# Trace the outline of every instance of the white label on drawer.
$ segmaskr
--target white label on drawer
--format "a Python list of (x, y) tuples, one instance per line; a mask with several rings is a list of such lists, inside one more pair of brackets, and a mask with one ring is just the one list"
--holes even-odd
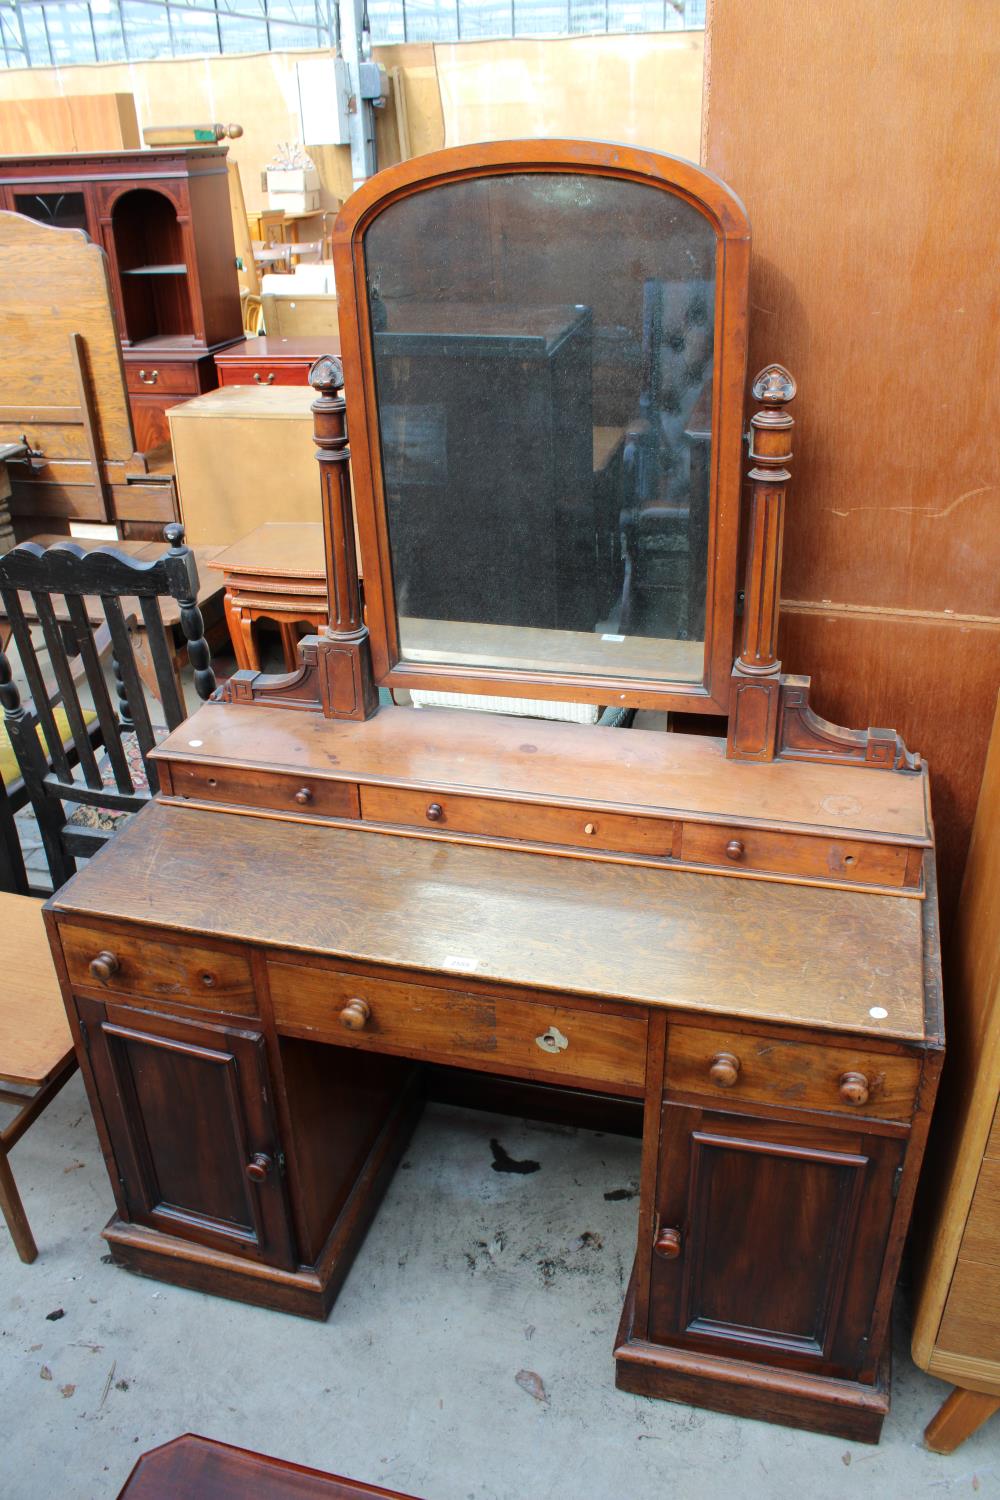
[(878, 1006), (874, 1006), (869, 1009), (869, 1014), (872, 1018), (881, 1020), (887, 1018), (888, 1012), (884, 1007)]
[(475, 970), (478, 966), (479, 960), (474, 957), (462, 955), (446, 955), (442, 961), (442, 966), (448, 968), (452, 968), (463, 971), (466, 970)]
[(625, 641), (626, 637), (620, 634), (605, 633), (601, 635), (601, 640), (605, 642), (621, 643)]

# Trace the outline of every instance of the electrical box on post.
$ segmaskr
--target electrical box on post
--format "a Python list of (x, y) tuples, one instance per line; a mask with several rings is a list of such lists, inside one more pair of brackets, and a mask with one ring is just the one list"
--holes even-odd
[(296, 66), (299, 100), (301, 139), (304, 145), (350, 145), (349, 120), (349, 105), (351, 90), (347, 63), (342, 58), (329, 57), (301, 60)]

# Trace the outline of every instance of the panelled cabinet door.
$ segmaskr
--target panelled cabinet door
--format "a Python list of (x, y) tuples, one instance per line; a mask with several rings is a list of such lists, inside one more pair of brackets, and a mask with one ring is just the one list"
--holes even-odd
[(263, 1039), (258, 1033), (160, 1016), (129, 1008), (77, 998), (76, 1002), (129, 1216), (133, 1222), (279, 1267), (292, 1268), (294, 1259), (281, 1159), (271, 1103)]
[(899, 1139), (664, 1104), (657, 1203), (659, 1217), (652, 1258), (649, 1336), (654, 1341), (855, 1379), (868, 1361), (868, 1336), (893, 1209), (895, 1178), (905, 1145)]

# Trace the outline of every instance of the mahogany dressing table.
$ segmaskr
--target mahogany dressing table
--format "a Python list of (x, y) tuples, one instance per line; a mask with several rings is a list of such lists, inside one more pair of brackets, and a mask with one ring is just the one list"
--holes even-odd
[[(313, 369), (330, 625), (301, 643), (301, 667), (281, 678), (241, 670), (158, 750), (161, 796), (48, 903), (50, 936), (117, 1204), (105, 1234), (118, 1263), (182, 1285), (322, 1319), (330, 1309), (419, 1112), (427, 1063), (560, 1091), (564, 1100), (628, 1100), (643, 1111), (643, 1158), (635, 1266), (613, 1352), (621, 1388), (875, 1442), (888, 1405), (889, 1312), (943, 1053), (934, 868), (927, 771), (891, 730), (842, 730), (812, 712), (808, 679), (783, 674), (775, 650), (794, 381), (776, 364), (752, 382), (744, 606), (737, 616), (749, 229), (742, 205), (720, 181), (681, 160), (598, 143), (530, 141), (445, 150), (380, 172), (345, 204), (334, 234), (344, 362), (324, 356)], [(718, 715), (723, 735), (712, 737), (380, 704), (378, 687)], [(596, 430), (620, 445), (616, 486), (594, 483)], [(347, 463), (351, 461), (366, 588), (363, 619)]]

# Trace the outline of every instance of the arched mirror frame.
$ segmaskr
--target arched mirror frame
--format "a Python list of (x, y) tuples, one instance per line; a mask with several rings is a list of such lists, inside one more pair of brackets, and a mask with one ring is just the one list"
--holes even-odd
[[(619, 145), (581, 141), (526, 140), (450, 148), (402, 163), (379, 173), (351, 195), (338, 218), (333, 237), (349, 439), (374, 676), (379, 685), (395, 688), (505, 695), (552, 700), (726, 714), (734, 652), (746, 348), (750, 232), (745, 210), (737, 197), (716, 177), (681, 159)], [(364, 234), (376, 218), (399, 199), (452, 182), (513, 173), (586, 173), (627, 180), (662, 189), (693, 205), (712, 226), (717, 242), (711, 468), (710, 472), (704, 675), (701, 681), (676, 682), (565, 673), (401, 662), (393, 587), (364, 255)]]

